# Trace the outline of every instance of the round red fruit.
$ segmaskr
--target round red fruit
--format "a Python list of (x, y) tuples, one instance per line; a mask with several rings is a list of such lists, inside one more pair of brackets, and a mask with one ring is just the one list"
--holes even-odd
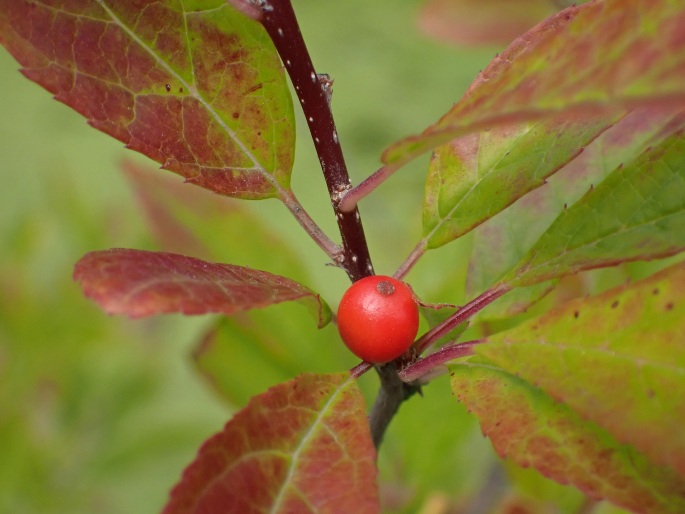
[(411, 290), (405, 283), (388, 276), (370, 276), (356, 282), (346, 291), (341, 300), (337, 316), (338, 327), (342, 340), (355, 355), (367, 362), (376, 363), (388, 362), (400, 356), (410, 347), (416, 336), (418, 330), (419, 318), (418, 306)]

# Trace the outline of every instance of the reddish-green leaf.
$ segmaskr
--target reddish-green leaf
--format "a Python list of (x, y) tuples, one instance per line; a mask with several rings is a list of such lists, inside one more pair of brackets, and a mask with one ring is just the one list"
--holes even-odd
[(646, 151), (631, 163), (614, 171), (598, 186), (593, 188), (577, 202), (562, 213), (523, 258), (501, 281), (515, 287), (527, 286), (583, 270), (612, 265), (626, 261), (659, 258), (675, 254), (685, 249), (685, 136), (679, 132)]
[(609, 431), (620, 441), (632, 444), (656, 463), (671, 466), (685, 476), (685, 397), (680, 393), (685, 387), (685, 264), (667, 269), (645, 280), (616, 289), (595, 297), (574, 300), (538, 318), (505, 332), (492, 336), (488, 343), (478, 347), (476, 351), (496, 365), (535, 384), (555, 398), (566, 403), (583, 417), (592, 420)]
[(682, 39), (682, 27), (685, 20), (685, 3), (673, 0), (599, 0), (576, 7), (571, 7), (541, 23), (515, 41), (481, 73), (464, 97), (443, 118), (420, 134), (405, 139), (387, 149), (383, 156), (383, 162), (397, 166), (432, 148), (465, 134), (494, 127), (498, 125), (540, 119), (565, 113), (569, 121), (579, 117), (622, 113), (625, 109), (648, 104), (685, 103), (685, 46)]
[(294, 152), (294, 128), (292, 102), (276, 51), (260, 25), (237, 12), (223, 0), (141, 2), (133, 0), (62, 0), (52, 1), (0, 0), (0, 41), (22, 65), (22, 73), (54, 94), (56, 99), (70, 106), (86, 117), (91, 125), (125, 143), (127, 147), (143, 153), (191, 182), (221, 194), (243, 198), (263, 198), (277, 196), (288, 187)]
[(452, 367), (452, 387), (455, 394), (479, 420), (484, 434), (489, 437), (497, 453), (525, 467), (534, 467), (544, 475), (562, 483), (570, 483), (592, 498), (605, 498), (636, 513), (675, 514), (685, 511), (685, 481), (671, 470), (654, 465), (632, 447), (619, 442), (603, 429), (585, 420), (567, 406), (556, 402), (541, 391), (520, 379), (488, 364), (471, 359), (471, 362)]
[(547, 178), (580, 153), (584, 147), (615, 121), (609, 118), (597, 121), (568, 120), (560, 117), (515, 125), (502, 126), (455, 140), (436, 149), (430, 162), (423, 213), (423, 237), (427, 248), (439, 247), (463, 235), (499, 212), (530, 191), (542, 185)]
[(506, 44), (541, 20), (553, 13), (555, 9), (550, 0), (489, 0), (485, 2), (478, 0), (428, 0), (421, 9), (419, 20), (421, 28), (429, 35), (451, 43), (471, 45), (494, 44)]
[(233, 265), (212, 263), (186, 256), (176, 254), (125, 249), (113, 249), (86, 254), (76, 265), (73, 278), (80, 282), (85, 294), (94, 300), (109, 314), (125, 314), (131, 317), (140, 317), (164, 313), (182, 313), (187, 315), (213, 313), (231, 314), (240, 311), (263, 307), (286, 301), (296, 301), (308, 307), (316, 316), (320, 327), (328, 323), (331, 317), (330, 309), (320, 296), (298, 283), (284, 277), (257, 270)]
[(362, 397), (355, 381), (346, 374), (332, 375), (304, 375), (275, 387), (255, 398), (227, 424), (223, 431), (210, 439), (202, 446), (196, 459), (186, 470), (181, 481), (173, 490), (164, 514), (205, 514), (296, 513), (300, 514), (375, 513), (380, 511), (377, 495), (375, 457)]
[[(547, 179), (544, 186), (525, 195), (500, 215), (490, 219), (475, 230), (467, 284), (467, 297), (474, 297), (487, 289), (519, 262), (567, 205), (572, 205), (586, 193), (593, 184), (598, 184), (612, 171), (623, 163), (630, 163), (651, 144), (658, 144), (673, 131), (682, 127), (682, 116), (669, 110), (649, 109), (640, 109), (631, 113), (605, 132), (564, 168)], [(555, 286), (551, 281), (529, 287), (516, 289), (494, 302), (476, 316), (482, 318), (504, 318), (521, 312)]]
[[(299, 257), (294, 253), (291, 243), (272, 230), (243, 202), (216, 195), (199, 188), (188, 187), (173, 176), (126, 160), (122, 167), (131, 184), (157, 246), (162, 250), (193, 256), (207, 260), (219, 262), (249, 263), (251, 267), (287, 276), (299, 281), (305, 281), (308, 275)], [(273, 258), (277, 252), (278, 259)]]

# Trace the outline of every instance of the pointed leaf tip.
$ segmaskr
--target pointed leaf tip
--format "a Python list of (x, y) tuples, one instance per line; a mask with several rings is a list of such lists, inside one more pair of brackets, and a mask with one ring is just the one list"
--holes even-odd
[(125, 314), (131, 317), (141, 317), (165, 313), (182, 313), (188, 315), (218, 313), (229, 315), (235, 312), (263, 307), (286, 301), (298, 301), (315, 313), (320, 327), (328, 323), (331, 317), (330, 309), (320, 296), (298, 283), (286, 278), (266, 272), (234, 265), (213, 263), (178, 254), (127, 249), (113, 249), (88, 253), (75, 266), (74, 279), (81, 283), (85, 295), (93, 299), (109, 314)]

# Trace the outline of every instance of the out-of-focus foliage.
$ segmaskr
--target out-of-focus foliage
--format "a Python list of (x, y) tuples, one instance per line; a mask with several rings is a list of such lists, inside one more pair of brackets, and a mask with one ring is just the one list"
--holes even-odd
[[(214, 319), (173, 316), (133, 321), (107, 316), (85, 298), (71, 278), (74, 263), (86, 252), (112, 247), (183, 251), (166, 247), (149, 224), (134, 189), (121, 172), (121, 160), (132, 156), (120, 143), (88, 127), (82, 119), (21, 76), (16, 61), (0, 52), (0, 101), (0, 170), (6, 179), (0, 191), (0, 430), (0, 513), (156, 512), (203, 440), (220, 429), (232, 411), (194, 371), (190, 354), (196, 343), (215, 323)], [(491, 56), (492, 51), (460, 52), (428, 42), (416, 29), (413, 7), (390, 1), (326, 3), (296, 0), (295, 7), (316, 66), (336, 79), (333, 105), (341, 141), (356, 182), (376, 168), (380, 148), (428, 123), (448, 107)], [(387, 451), (381, 458), (382, 493), (410, 513), (440, 491), (451, 496), (477, 487), (482, 475), (466, 470), (475, 453), (491, 451), (463, 410), (454, 408), (445, 384), (438, 384), (414, 405), (406, 405), (385, 439)], [(241, 376), (256, 380), (244, 384), (242, 400), (301, 371), (330, 372), (346, 370), (356, 363), (329, 329), (318, 332), (300, 306), (277, 306), (249, 315), (261, 330), (269, 330), (268, 318), (278, 317), (273, 329), (289, 334), (286, 348), (292, 348), (298, 361), (274, 374), (255, 354), (240, 362)], [(388, 201), (365, 205), (366, 228), (377, 270), (390, 272), (421, 230), (417, 219), (406, 211), (419, 212), (424, 163), (383, 187)], [(256, 217), (280, 236), (271, 247), (289, 240), (290, 246), (273, 257), (301, 260), (290, 276), (320, 292), (334, 306), (349, 282), (341, 271), (324, 266), (325, 258), (277, 202), (260, 202), (258, 210), (246, 206), (246, 216)], [(222, 227), (226, 220), (219, 212), (210, 214), (201, 231), (192, 225), (188, 209), (204, 191), (195, 187), (187, 204), (180, 193), (173, 210), (210, 249), (210, 255), (193, 255), (241, 265), (254, 265), (284, 275), (290, 270), (281, 259), (269, 266), (268, 253), (247, 233), (240, 247), (222, 241), (217, 232), (234, 239), (239, 235)], [(300, 132), (291, 184), (307, 208), (330, 234), (335, 234), (335, 221), (307, 132)], [(428, 263), (414, 272), (420, 294), (445, 298), (443, 280), (435, 280)], [(408, 447), (403, 443), (421, 430), (419, 421), (425, 412), (450, 420), (449, 425)], [(250, 344), (252, 335), (231, 330), (232, 345)], [(444, 262), (464, 261), (462, 249), (449, 248)], [(371, 375), (361, 380), (369, 399), (378, 383)], [(388, 98), (406, 107), (396, 112), (387, 111)], [(440, 69), (448, 60), (461, 65)]]

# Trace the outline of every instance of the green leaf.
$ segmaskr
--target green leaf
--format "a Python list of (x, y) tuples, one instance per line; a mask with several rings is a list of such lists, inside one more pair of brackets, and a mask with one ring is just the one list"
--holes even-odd
[(560, 121), (565, 113), (568, 122), (581, 117), (612, 117), (635, 107), (651, 105), (682, 105), (685, 100), (685, 47), (682, 43), (682, 26), (685, 15), (685, 4), (676, 0), (600, 0), (575, 7), (571, 7), (547, 19), (516, 40), (481, 73), (461, 100), (437, 122), (420, 134), (408, 137), (385, 150), (382, 158), (385, 163), (397, 167), (430, 149), (466, 134), (508, 125), (553, 117)]
[(197, 0), (191, 3), (168, 0), (140, 4), (104, 0), (40, 2), (24, 0), (0, 0), (0, 41), (23, 66), (22, 73), (87, 118), (90, 125), (125, 143), (128, 148), (141, 152), (191, 182), (220, 194), (249, 199), (277, 197), (288, 189), (294, 154), (294, 117), (291, 98), (278, 56), (269, 38), (260, 25), (237, 12), (223, 0)]
[(605, 428), (619, 440), (633, 445), (656, 463), (673, 467), (685, 477), (685, 432), (682, 427), (685, 416), (685, 400), (681, 392), (685, 385), (685, 263), (667, 269), (647, 279), (609, 291), (596, 297), (577, 299), (508, 331), (491, 336), (487, 344), (479, 345), (476, 351), (490, 362), (535, 384), (554, 398), (566, 403), (583, 417)]
[(562, 117), (496, 128), (458, 139), (436, 149), (430, 162), (423, 213), (423, 237), (427, 248), (437, 248), (463, 235), (499, 212), (530, 191), (544, 184), (544, 180), (579, 154), (585, 146), (613, 123), (614, 119), (606, 119), (590, 121), (566, 120)]
[(210, 384), (214, 390), (232, 406), (244, 406), (252, 396), (278, 383), (290, 379), (305, 370), (320, 373), (330, 373), (353, 367), (359, 362), (339, 340), (336, 328), (330, 325), (320, 330), (313, 327), (310, 318), (301, 315), (301, 307), (291, 302), (285, 302), (263, 311), (253, 310), (221, 318), (200, 338), (193, 351), (193, 361), (198, 371)]
[[(473, 244), (467, 284), (467, 297), (474, 297), (487, 289), (519, 262), (564, 209), (582, 197), (592, 185), (600, 183), (608, 174), (622, 163), (629, 163), (642, 153), (649, 145), (659, 141), (681, 125), (681, 114), (669, 110), (652, 108), (635, 110), (603, 133), (576, 158), (546, 180), (545, 185), (527, 194), (501, 214), (490, 219), (473, 231)], [(555, 284), (548, 282), (525, 288), (518, 288), (494, 302), (475, 316), (480, 319), (501, 319), (522, 312), (550, 290)]]
[(452, 387), (455, 395), (479, 419), (483, 433), (489, 438), (498, 454), (524, 467), (534, 467), (544, 475), (562, 483), (570, 483), (592, 498), (605, 498), (636, 513), (675, 514), (685, 510), (685, 481), (671, 470), (654, 465), (632, 447), (622, 444), (601, 428), (585, 420), (566, 405), (557, 403), (543, 392), (520, 379), (488, 364), (472, 359), (469, 362), (451, 367)]
[(581, 199), (561, 214), (514, 269), (500, 281), (515, 287), (526, 286), (589, 269), (614, 265), (625, 261), (654, 259), (676, 254), (685, 248), (685, 137), (679, 131), (654, 147), (649, 149), (628, 165), (616, 169), (598, 186), (592, 189)]

